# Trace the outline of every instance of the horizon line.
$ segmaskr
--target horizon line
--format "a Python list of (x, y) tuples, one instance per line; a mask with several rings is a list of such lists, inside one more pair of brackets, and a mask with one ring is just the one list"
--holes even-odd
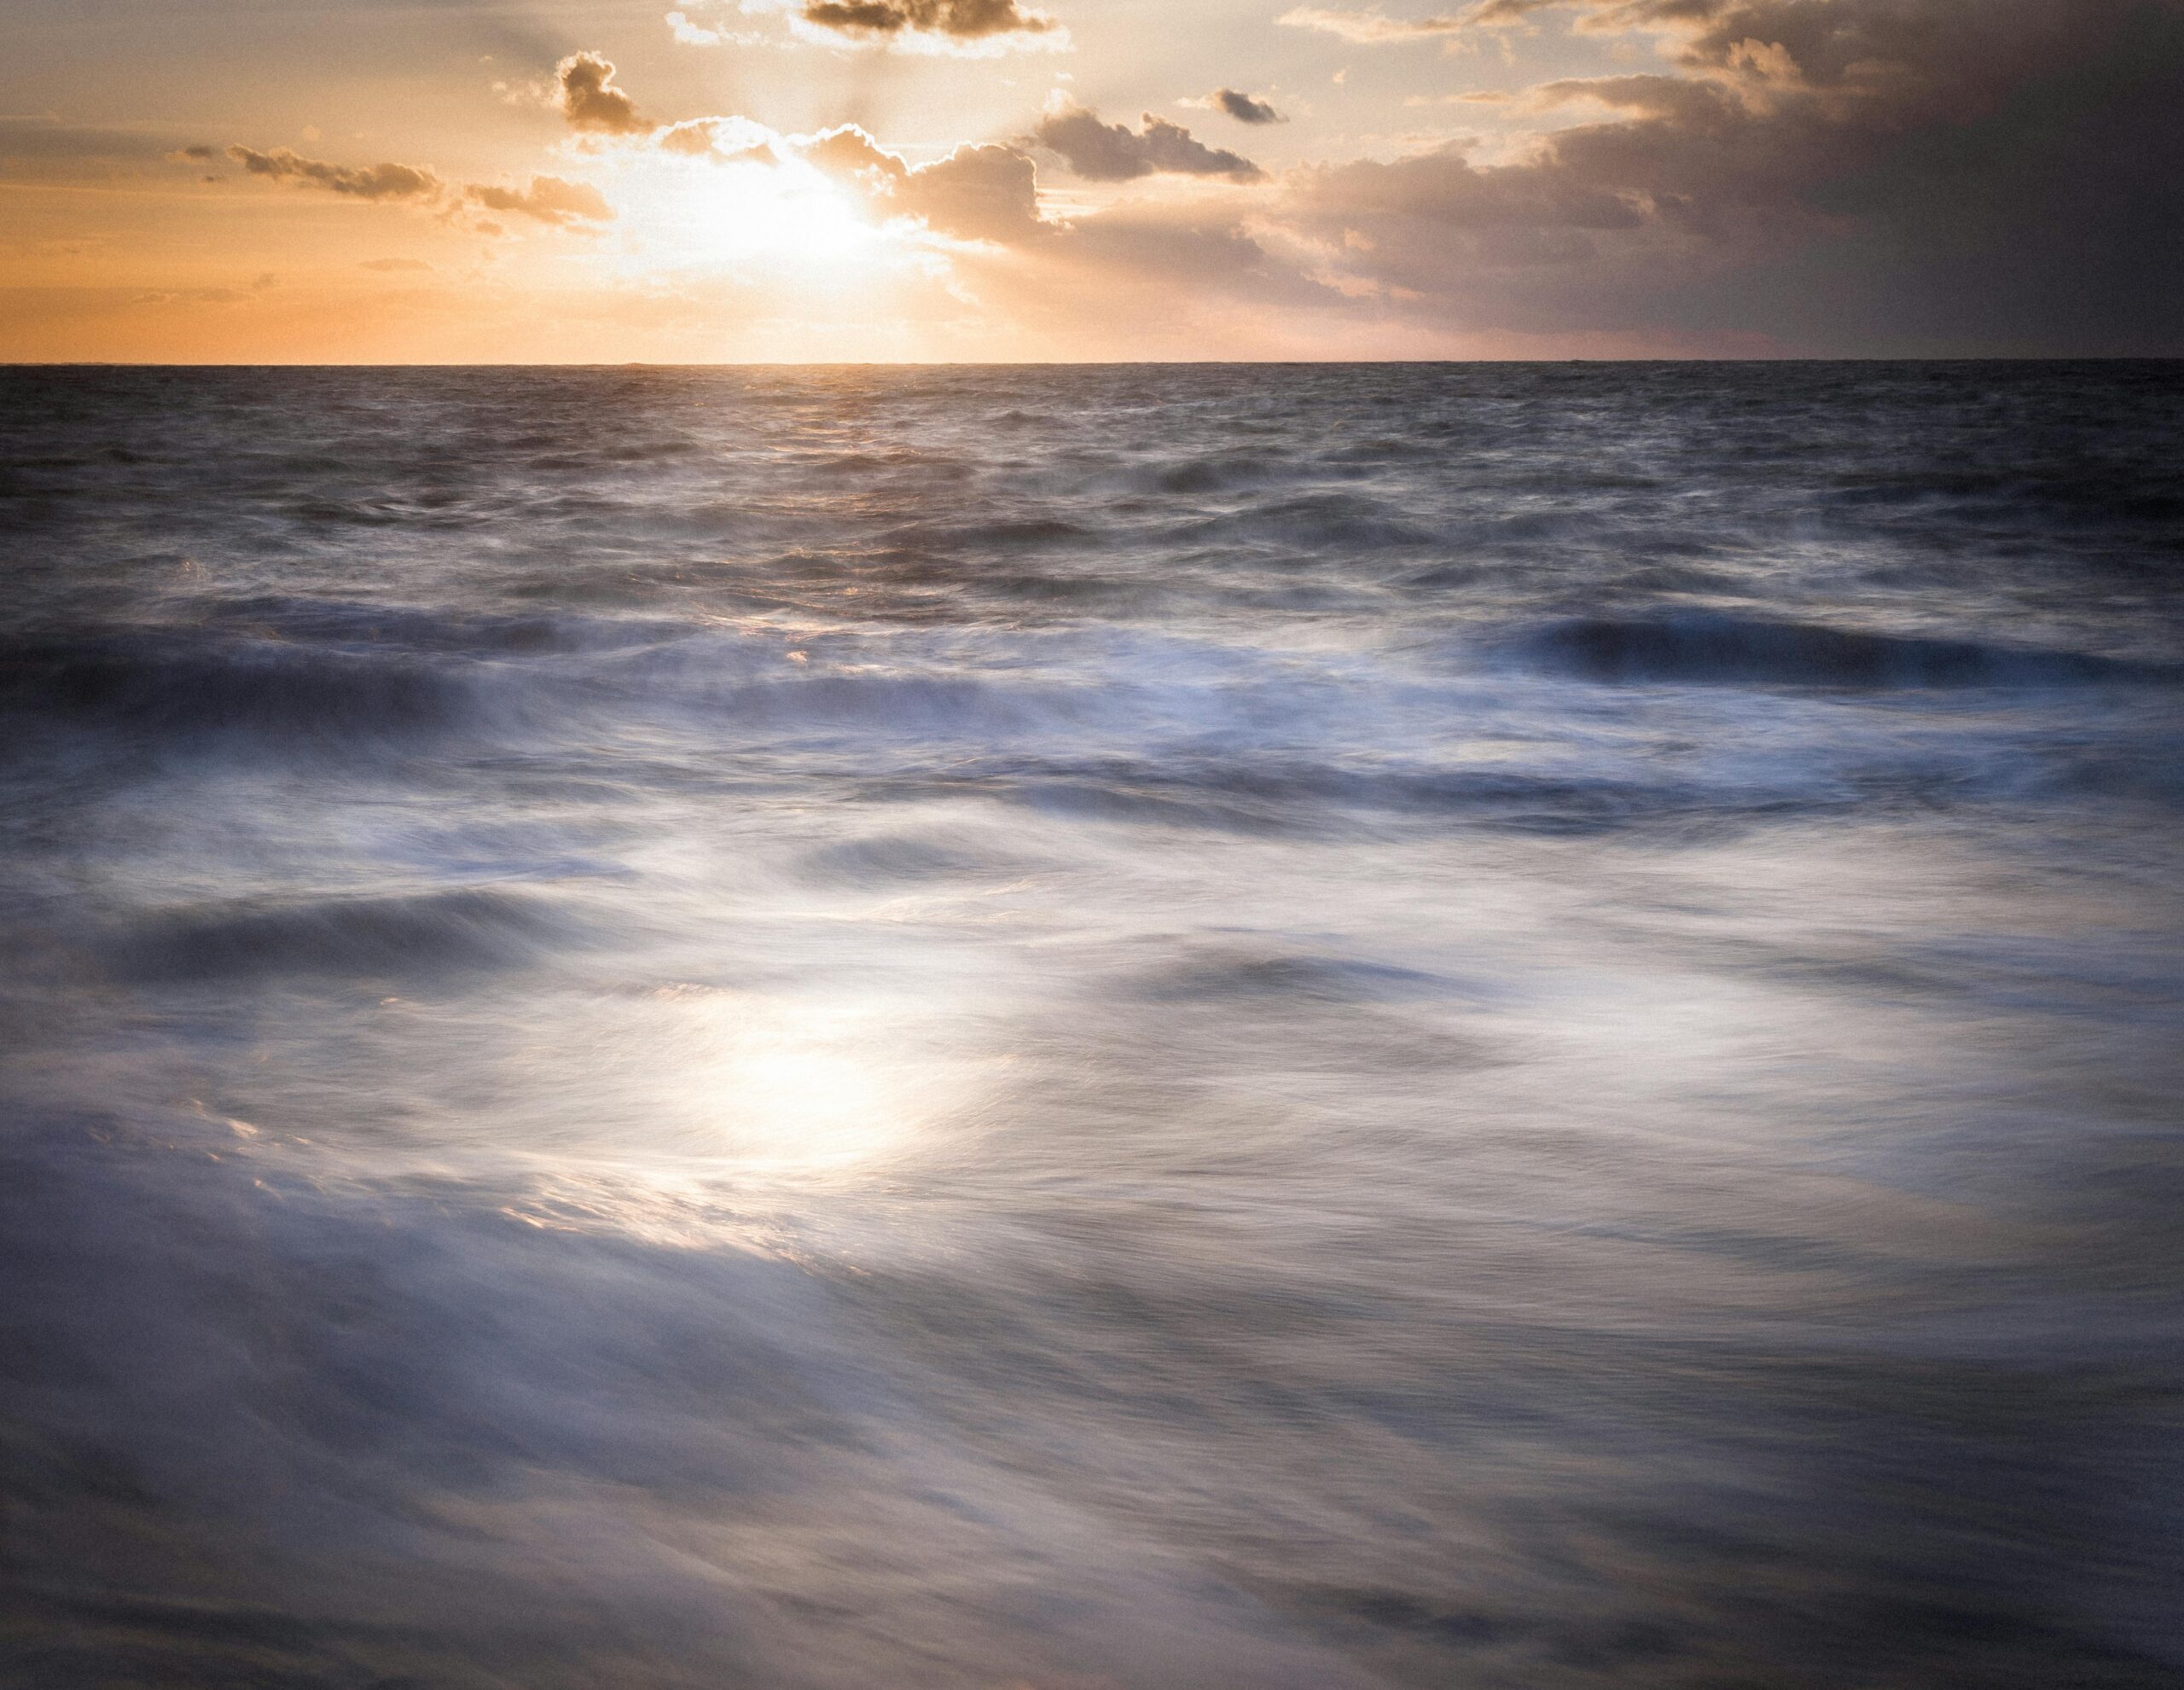
[(1765, 354), (1454, 357), (844, 360), (809, 359), (576, 361), (572, 360), (199, 360), (69, 358), (0, 360), (0, 370), (69, 369), (307, 369), (311, 370), (538, 369), (574, 370), (825, 369), (838, 369), (1251, 368), (1434, 367), (1572, 365), (2145, 363), (2184, 363), (2184, 351), (2168, 352), (2069, 353)]

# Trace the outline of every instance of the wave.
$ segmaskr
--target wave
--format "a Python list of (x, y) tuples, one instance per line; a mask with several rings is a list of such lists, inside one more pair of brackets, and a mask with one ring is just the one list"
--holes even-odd
[(851, 886), (892, 886), (966, 880), (992, 880), (1027, 872), (1028, 865), (1019, 857), (1004, 855), (976, 840), (904, 833), (874, 833), (819, 847), (804, 853), (797, 866), (803, 877), (818, 884)]
[(1217, 521), (1259, 539), (1310, 549), (1333, 548), (1340, 552), (1404, 551), (1437, 544), (1438, 535), (1407, 518), (1400, 507), (1384, 500), (1351, 493), (1312, 493), (1249, 508)]
[(885, 537), (887, 545), (913, 555), (950, 554), (964, 551), (1033, 549), (1090, 543), (1098, 537), (1095, 531), (1065, 519), (1048, 517), (996, 518), (986, 521), (948, 525), (912, 525), (896, 529)]
[(1729, 613), (1695, 612), (1635, 619), (1585, 618), (1554, 624), (1513, 642), (1514, 654), (1536, 665), (1604, 683), (1648, 682), (1861, 689), (2062, 686), (2124, 682), (2172, 682), (2178, 677), (2172, 668), (2068, 651), (1955, 639), (1886, 634)]
[(1363, 959), (1234, 948), (1186, 953), (1182, 958), (1147, 973), (1136, 982), (1135, 996), (1153, 1002), (1192, 1002), (1223, 1000), (1265, 1000), (1287, 1002), (1340, 1002), (1475, 996), (1469, 984), (1425, 971)]
[(971, 790), (1035, 810), (1092, 820), (1275, 836), (1336, 836), (1378, 821), (1426, 816), (1484, 832), (1577, 838), (1649, 828), (1716, 829), (1828, 808), (1844, 799), (1828, 786), (1747, 786), (1513, 768), (1374, 767), (1358, 763), (1209, 759), (1170, 756), (1159, 759), (1001, 759), (956, 771), (949, 779), (908, 781), (899, 795), (911, 798)]
[(570, 928), (534, 897), (494, 888), (473, 887), (405, 895), (346, 897), (287, 901), (251, 900), (164, 911), (112, 938), (104, 950), (109, 966), (124, 977), (153, 982), (226, 981), (258, 975), (392, 978), (508, 967), (533, 956), (550, 938)]
[(58, 718), (89, 718), (155, 729), (164, 737), (211, 733), (286, 737), (413, 733), (460, 727), (474, 716), (478, 700), (464, 678), (450, 667), (403, 651), (344, 651), (262, 637), (188, 638), (162, 634), (138, 634), (104, 638), (14, 642), (0, 651), (0, 707)]

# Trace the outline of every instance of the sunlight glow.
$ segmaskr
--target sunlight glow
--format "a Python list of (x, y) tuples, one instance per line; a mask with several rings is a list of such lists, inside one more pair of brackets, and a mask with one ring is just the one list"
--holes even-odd
[(775, 999), (753, 994), (681, 987), (665, 989), (663, 1005), (676, 1029), (660, 1046), (681, 1057), (680, 1066), (663, 1073), (672, 1091), (665, 1112), (682, 1124), (673, 1136), (684, 1153), (755, 1174), (805, 1177), (837, 1173), (885, 1159), (969, 1101), (974, 1091), (965, 1064), (938, 1053), (931, 1018), (906, 1006), (863, 1000)]
[(635, 156), (626, 163), (614, 196), (621, 212), (619, 265), (640, 273), (709, 269), (789, 270), (805, 284), (855, 276), (857, 258), (887, 238), (866, 216), (851, 192), (800, 160), (723, 162), (652, 154)]

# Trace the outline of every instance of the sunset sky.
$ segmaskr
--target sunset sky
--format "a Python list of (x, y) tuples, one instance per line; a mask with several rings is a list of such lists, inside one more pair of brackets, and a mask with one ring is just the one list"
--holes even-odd
[(9, 0), (0, 114), (0, 359), (502, 362), (2184, 353), (2184, 0), (1454, 0), (1442, 11), (1400, 0)]

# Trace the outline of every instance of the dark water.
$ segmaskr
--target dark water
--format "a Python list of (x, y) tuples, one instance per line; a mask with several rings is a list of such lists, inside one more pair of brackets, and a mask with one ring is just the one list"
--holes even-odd
[(2129, 1686), (2184, 1683), (2184, 967), (2178, 951), (2184, 811), (2184, 369), (2128, 365), (0, 373), (0, 1679), (10, 1687), (1345, 1687)]

